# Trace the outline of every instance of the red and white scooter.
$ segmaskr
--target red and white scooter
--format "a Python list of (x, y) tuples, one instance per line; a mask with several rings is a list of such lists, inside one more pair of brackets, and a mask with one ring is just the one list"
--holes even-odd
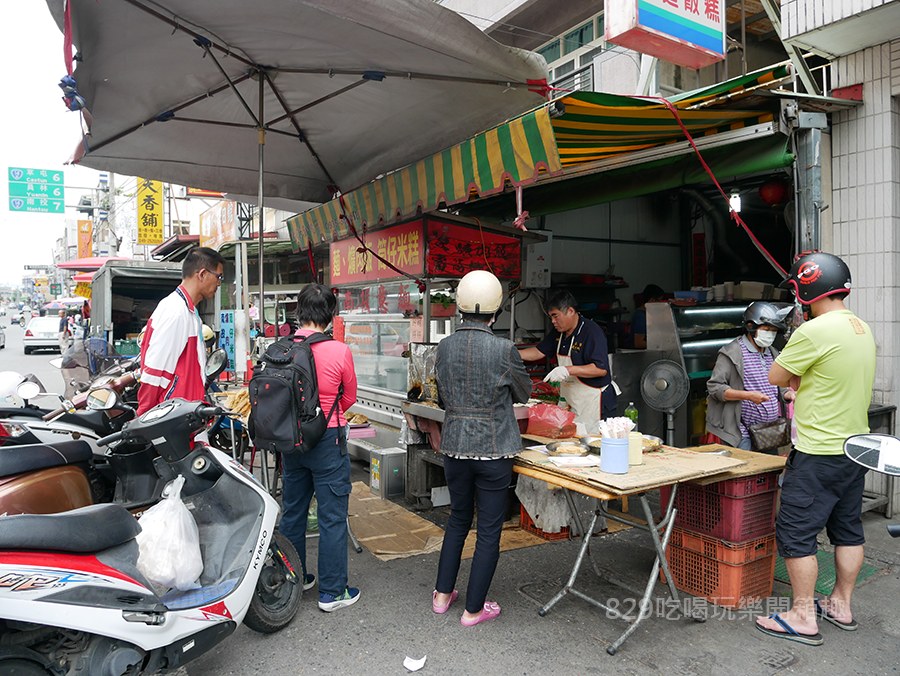
[[(166, 485), (180, 475), (186, 477), (181, 496), (198, 525), (203, 563), (199, 590), (157, 590), (137, 569), (139, 522), (120, 504), (95, 505), (53, 515), (25, 514), (0, 518), (0, 674), (38, 675), (84, 673), (93, 676), (127, 676), (174, 669), (221, 643), (242, 621), (256, 631), (273, 632), (287, 625), (296, 613), (303, 590), (297, 554), (289, 540), (275, 530), (281, 508), (246, 469), (229, 456), (191, 438), (209, 419), (222, 414), (221, 408), (177, 399), (159, 405), (99, 442), (107, 446), (123, 440), (122, 452), (146, 454), (157, 476), (147, 478), (149, 486)], [(92, 408), (110, 408), (116, 404), (116, 394), (110, 390), (92, 391)]]

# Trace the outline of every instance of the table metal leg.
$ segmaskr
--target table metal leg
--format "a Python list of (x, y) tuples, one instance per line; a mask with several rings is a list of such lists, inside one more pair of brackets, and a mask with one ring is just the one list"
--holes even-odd
[[(660, 522), (655, 522), (646, 493), (637, 496), (640, 500), (647, 523), (638, 524), (610, 513), (601, 501), (588, 530), (584, 529), (570, 492), (566, 489), (567, 503), (583, 540), (578, 556), (566, 584), (539, 612), (542, 617), (566, 594), (570, 593), (606, 611), (608, 617), (629, 621), (629, 626), (606, 650), (612, 656), (653, 610), (652, 596), (662, 567), (674, 603), (681, 614), (685, 615), (665, 554), (675, 520), (674, 498), (677, 486), (673, 486), (671, 495)], [(646, 585), (643, 589), (638, 589), (619, 580), (607, 573), (601, 573), (594, 561), (590, 546), (590, 534), (601, 516), (647, 531), (652, 540), (656, 554)], [(637, 606), (638, 613), (636, 617), (631, 617), (575, 589), (574, 584), (587, 553), (596, 572), (599, 577), (642, 596)], [(691, 616), (696, 621), (705, 621), (703, 617)]]
[[(590, 544), (590, 538), (582, 532), (582, 544), (577, 559), (566, 584), (539, 612), (539, 616), (545, 616), (548, 611), (561, 599), (568, 593), (573, 590), (574, 583)], [(590, 524), (591, 531), (599, 516), (596, 512)], [(576, 518), (580, 523), (580, 518)], [(568, 489), (566, 491), (568, 497)]]

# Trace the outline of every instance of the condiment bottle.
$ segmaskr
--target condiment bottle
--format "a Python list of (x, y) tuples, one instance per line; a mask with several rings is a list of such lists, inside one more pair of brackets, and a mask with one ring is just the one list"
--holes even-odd
[(633, 402), (630, 402), (628, 407), (625, 409), (624, 414), (625, 416), (634, 422), (634, 430), (638, 430), (638, 409), (635, 407)]
[(642, 446), (643, 440), (641, 432), (631, 431), (628, 437), (628, 450), (629, 466), (641, 465), (643, 462), (642, 453)]

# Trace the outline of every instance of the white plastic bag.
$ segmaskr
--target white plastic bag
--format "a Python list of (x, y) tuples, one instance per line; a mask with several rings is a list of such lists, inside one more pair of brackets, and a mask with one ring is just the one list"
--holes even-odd
[(181, 492), (185, 478), (180, 474), (171, 484), (168, 496), (145, 512), (139, 520), (142, 530), (136, 539), (139, 546), (138, 569), (152, 583), (166, 587), (187, 590), (200, 587), (197, 581), (203, 569), (202, 558), (199, 545), (199, 532), (195, 520), (181, 499)]

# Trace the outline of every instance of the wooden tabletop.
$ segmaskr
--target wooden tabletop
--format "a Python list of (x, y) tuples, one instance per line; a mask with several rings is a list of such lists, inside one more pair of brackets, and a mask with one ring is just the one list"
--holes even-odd
[[(560, 478), (600, 493), (618, 496), (641, 493), (652, 489), (731, 471), (748, 463), (744, 459), (699, 453), (695, 451), (662, 446), (660, 452), (644, 453), (642, 465), (631, 466), (626, 474), (613, 474), (601, 471), (599, 467), (558, 467), (552, 463), (548, 456), (537, 451), (524, 451), (516, 457), (516, 471), (522, 474), (521, 468), (527, 468), (541, 475), (528, 474), (558, 485), (563, 485)], [(577, 490), (582, 489), (566, 486)]]
[(725, 446), (720, 444), (711, 444), (686, 449), (703, 453), (707, 453), (726, 449), (731, 452), (731, 457), (745, 460), (746, 464), (723, 473), (712, 476), (699, 478), (691, 481), (700, 485), (705, 485), (726, 480), (783, 470), (787, 457), (760, 453)]

